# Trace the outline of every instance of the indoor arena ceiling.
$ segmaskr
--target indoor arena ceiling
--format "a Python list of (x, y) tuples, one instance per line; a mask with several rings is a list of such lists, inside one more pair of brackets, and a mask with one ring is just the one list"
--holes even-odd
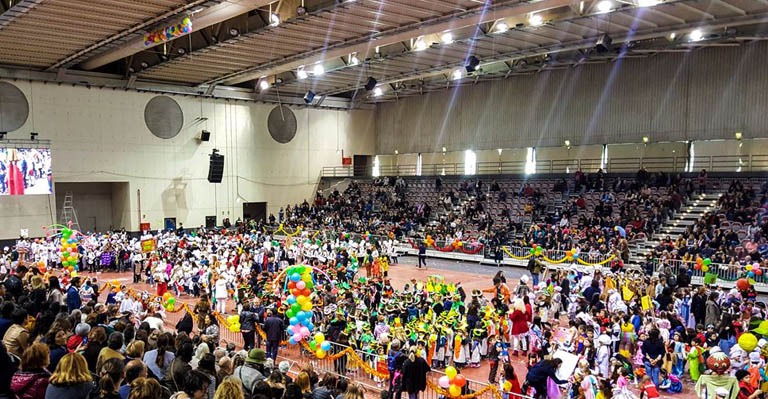
[[(709, 46), (736, 46), (767, 38), (764, 31), (768, 20), (768, 0), (599, 0), (582, 2), (569, 0), (279, 0), (0, 0), (0, 77), (19, 77), (20, 70), (26, 70), (30, 78), (225, 97), (227, 92), (237, 92), (241, 98), (269, 101), (281, 99), (301, 103), (308, 91), (315, 95), (311, 105), (345, 104), (353, 106), (399, 98), (456, 86), (596, 62), (609, 62), (624, 57), (646, 57), (668, 52), (686, 52)], [(176, 26), (178, 31), (159, 40), (146, 35)]]

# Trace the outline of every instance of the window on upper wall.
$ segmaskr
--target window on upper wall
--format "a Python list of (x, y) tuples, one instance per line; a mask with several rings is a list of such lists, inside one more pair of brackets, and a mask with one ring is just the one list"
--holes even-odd
[(536, 152), (535, 147), (528, 147), (527, 150), (526, 160), (525, 167), (525, 174), (536, 174)]
[(476, 154), (473, 150), (469, 149), (465, 151), (464, 170), (464, 175), (476, 175), (476, 168), (477, 164), (476, 159)]
[(374, 177), (379, 177), (380, 175), (380, 162), (379, 157), (378, 155), (374, 157), (372, 175)]
[(416, 172), (416, 176), (421, 176), (422, 174), (422, 155), (420, 152), (417, 157)]

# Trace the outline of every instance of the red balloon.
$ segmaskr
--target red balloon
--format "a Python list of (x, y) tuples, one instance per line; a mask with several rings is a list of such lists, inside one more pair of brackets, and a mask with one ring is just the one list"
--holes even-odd
[(753, 270), (756, 275), (759, 276), (763, 274), (763, 273), (762, 269), (757, 269), (759, 270)]
[(305, 289), (301, 290), (301, 294), (305, 296), (309, 296), (311, 293), (311, 291), (307, 288), (303, 288)]
[(296, 286), (295, 282), (291, 281), (290, 281), (287, 286), (289, 290), (291, 290), (295, 288)]
[(297, 289), (299, 288), (294, 288), (291, 290), (291, 294), (297, 297), (301, 295), (301, 290)]
[(736, 281), (736, 286), (738, 290), (742, 291), (746, 291), (749, 289), (750, 285), (748, 280), (743, 278)]
[(451, 379), (451, 383), (459, 387), (463, 387), (465, 386), (467, 382), (465, 377), (461, 374), (457, 374), (452, 381)]

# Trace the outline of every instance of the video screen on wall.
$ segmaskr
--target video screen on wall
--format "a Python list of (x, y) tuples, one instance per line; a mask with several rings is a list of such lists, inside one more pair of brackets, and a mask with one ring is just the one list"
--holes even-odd
[(51, 167), (51, 151), (47, 148), (0, 148), (0, 195), (21, 195), (52, 194)]

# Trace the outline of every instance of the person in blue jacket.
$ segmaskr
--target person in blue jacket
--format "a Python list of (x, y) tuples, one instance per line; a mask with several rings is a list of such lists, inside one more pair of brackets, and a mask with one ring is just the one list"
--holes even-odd
[(66, 298), (68, 311), (71, 312), (76, 309), (80, 309), (82, 304), (79, 292), (80, 278), (76, 277), (72, 279), (70, 286), (67, 291), (67, 296)]
[(547, 378), (551, 378), (556, 384), (564, 384), (568, 382), (557, 378), (556, 373), (559, 368), (562, 364), (562, 360), (557, 358), (549, 360), (544, 360), (536, 364), (530, 368), (527, 374), (523, 390), (523, 394), (527, 394), (527, 388), (531, 387), (535, 389), (534, 398), (547, 398)]

